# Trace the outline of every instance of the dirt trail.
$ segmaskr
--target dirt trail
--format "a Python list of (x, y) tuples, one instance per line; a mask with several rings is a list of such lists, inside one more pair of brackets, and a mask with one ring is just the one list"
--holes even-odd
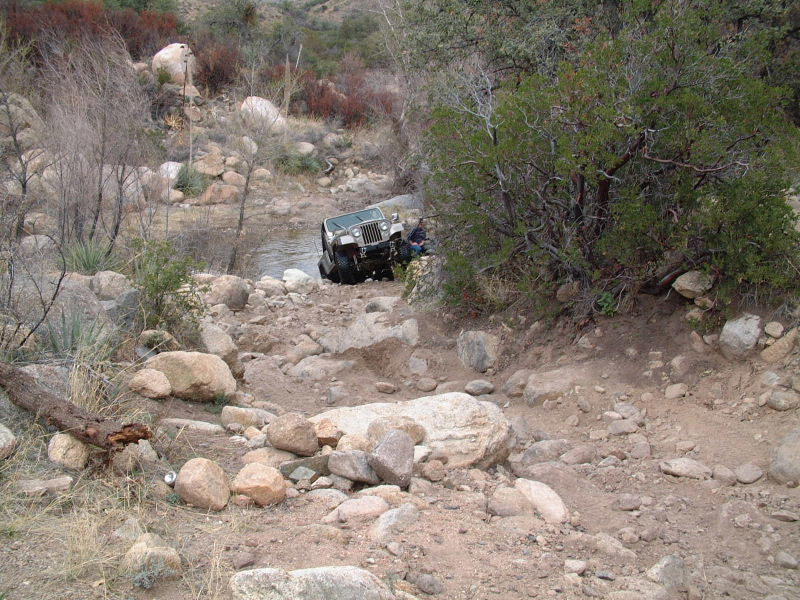
[[(646, 300), (632, 316), (597, 322), (583, 331), (522, 325), (517, 317), (483, 323), (461, 322), (440, 313), (416, 313), (401, 300), (385, 317), (387, 327), (416, 318), (420, 337), (414, 347), (391, 338), (367, 348), (354, 348), (329, 358), (354, 362), (348, 369), (316, 380), (286, 376), (284, 391), (272, 380), (239, 385), (253, 403), (268, 402), (311, 416), (329, 408), (329, 387), (346, 389), (334, 406), (400, 401), (447, 391), (462, 391), (465, 383), (479, 378), (493, 382), (496, 392), (479, 398), (499, 405), (512, 424), (518, 441), (509, 461), (488, 470), (450, 469), (441, 481), (414, 480), (409, 494), (390, 491), (387, 498), (393, 506), (412, 501), (419, 509), (419, 518), (387, 543), (370, 539), (374, 519), (331, 527), (320, 522), (332, 508), (304, 491), (269, 509), (232, 506), (217, 514), (186, 507), (150, 480), (109, 478), (96, 471), (83, 476), (73, 499), (45, 510), (45, 500), (29, 501), (39, 520), (7, 522), (0, 547), (0, 598), (140, 598), (157, 599), (228, 598), (227, 580), (238, 568), (277, 567), (292, 569), (327, 565), (357, 565), (423, 599), (426, 590), (451, 599), (586, 598), (632, 599), (637, 598), (800, 598), (800, 574), (787, 558), (800, 556), (800, 493), (763, 477), (748, 485), (665, 475), (658, 465), (665, 460), (686, 456), (712, 468), (721, 464), (733, 470), (750, 463), (767, 472), (776, 443), (798, 424), (797, 412), (776, 412), (759, 403), (765, 366), (728, 362), (712, 349), (694, 346), (678, 300)], [(327, 285), (292, 304), (220, 315), (216, 318), (231, 334), (241, 334), (258, 322), (272, 340), (266, 356), (289, 357), (306, 335), (318, 341), (360, 319), (370, 298), (401, 295), (402, 283), (379, 282), (352, 287)], [(186, 566), (181, 576), (142, 590), (114, 572), (114, 564), (131, 543), (112, 535), (130, 516), (177, 547)], [(488, 504), (498, 487), (511, 486), (519, 475), (547, 483), (562, 499), (570, 514), (565, 524), (549, 524), (537, 514), (499, 517)], [(239, 436), (185, 434), (156, 448), (176, 467), (195, 455), (213, 459), (234, 477), (248, 448)], [(481, 375), (465, 367), (456, 354), (456, 340), (461, 329), (484, 329), (499, 336), (503, 351), (495, 368)], [(504, 383), (520, 368), (543, 374), (559, 368), (566, 392), (534, 402), (501, 393)], [(134, 401), (154, 418), (179, 417), (218, 423), (217, 407), (179, 401)], [(66, 576), (58, 558), (77, 553), (76, 535), (93, 548)], [(661, 559), (671, 555), (680, 556), (682, 567), (662, 574), (647, 571)], [(630, 409), (636, 432), (614, 436), (612, 424)], [(665, 389), (676, 382), (688, 385), (686, 396), (666, 400)], [(542, 440), (564, 440), (560, 451), (542, 459)], [(393, 395), (377, 392), (376, 381), (390, 382), (398, 389)], [(420, 392), (428, 377), (439, 385), (434, 392)], [(796, 355), (780, 373), (797, 368)]]

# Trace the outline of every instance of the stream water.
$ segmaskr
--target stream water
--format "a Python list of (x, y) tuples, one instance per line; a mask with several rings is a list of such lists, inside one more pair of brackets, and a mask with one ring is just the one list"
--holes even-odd
[(320, 249), (319, 230), (287, 230), (268, 232), (263, 245), (258, 251), (259, 276), (267, 275), (278, 278), (282, 277), (284, 270), (291, 268), (299, 269), (316, 279), (320, 278), (317, 264), (321, 251)]

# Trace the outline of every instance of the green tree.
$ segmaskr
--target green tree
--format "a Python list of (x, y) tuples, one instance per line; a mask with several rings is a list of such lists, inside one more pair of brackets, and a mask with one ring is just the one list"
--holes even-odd
[[(444, 243), (450, 253), (469, 256), (478, 272), (522, 260), (532, 264), (531, 272), (553, 280), (579, 280), (585, 288), (618, 296), (658, 282), (661, 277), (681, 266), (702, 265), (730, 281), (751, 286), (796, 287), (796, 277), (785, 277), (798, 252), (798, 238), (783, 196), (792, 165), (796, 166), (798, 133), (785, 111), (792, 92), (762, 75), (774, 59), (773, 38), (762, 29), (744, 30), (731, 26), (725, 7), (702, 2), (646, 1), (602, 4), (595, 14), (582, 3), (526, 3), (531, 30), (507, 27), (518, 16), (498, 15), (519, 2), (477, 3), (447, 1), (425, 3), (425, 15), (433, 4), (448, 8), (466, 4), (476, 11), (489, 11), (481, 31), (472, 39), (473, 52), (459, 62), (459, 70), (432, 86), (433, 120), (426, 143), (431, 169), (429, 196), (453, 233)], [(538, 28), (557, 22), (568, 23), (554, 51), (534, 48), (517, 61), (514, 49)], [(438, 46), (444, 38), (428, 25), (417, 36)], [(500, 24), (505, 23), (510, 35), (498, 36)], [(541, 8), (542, 20), (537, 24), (534, 13)]]

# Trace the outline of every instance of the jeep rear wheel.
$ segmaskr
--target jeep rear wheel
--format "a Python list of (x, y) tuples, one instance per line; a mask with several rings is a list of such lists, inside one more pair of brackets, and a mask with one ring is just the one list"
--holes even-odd
[(334, 261), (339, 275), (340, 282), (344, 284), (353, 285), (357, 283), (357, 274), (354, 263), (346, 254), (337, 252), (334, 257)]

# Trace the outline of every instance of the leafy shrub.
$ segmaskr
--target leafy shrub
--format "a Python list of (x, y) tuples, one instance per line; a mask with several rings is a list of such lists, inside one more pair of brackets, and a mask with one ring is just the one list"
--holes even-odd
[(175, 332), (183, 325), (193, 326), (202, 304), (201, 294), (202, 290), (192, 276), (193, 271), (204, 266), (190, 258), (176, 255), (173, 245), (165, 241), (153, 241), (135, 240), (134, 247), (136, 254), (133, 263), (133, 285), (141, 291), (141, 305), (145, 329), (162, 327)]
[(163, 67), (159, 67), (156, 78), (159, 85), (160, 86), (171, 82), (172, 77), (170, 73), (167, 69)]
[(188, 165), (183, 165), (179, 172), (174, 188), (182, 192), (188, 197), (198, 196), (204, 192), (208, 185), (208, 178), (204, 175)]
[(97, 240), (86, 240), (73, 243), (67, 247), (64, 254), (67, 270), (85, 275), (92, 275), (105, 270), (118, 270), (121, 266), (121, 260), (112, 252), (107, 244)]

